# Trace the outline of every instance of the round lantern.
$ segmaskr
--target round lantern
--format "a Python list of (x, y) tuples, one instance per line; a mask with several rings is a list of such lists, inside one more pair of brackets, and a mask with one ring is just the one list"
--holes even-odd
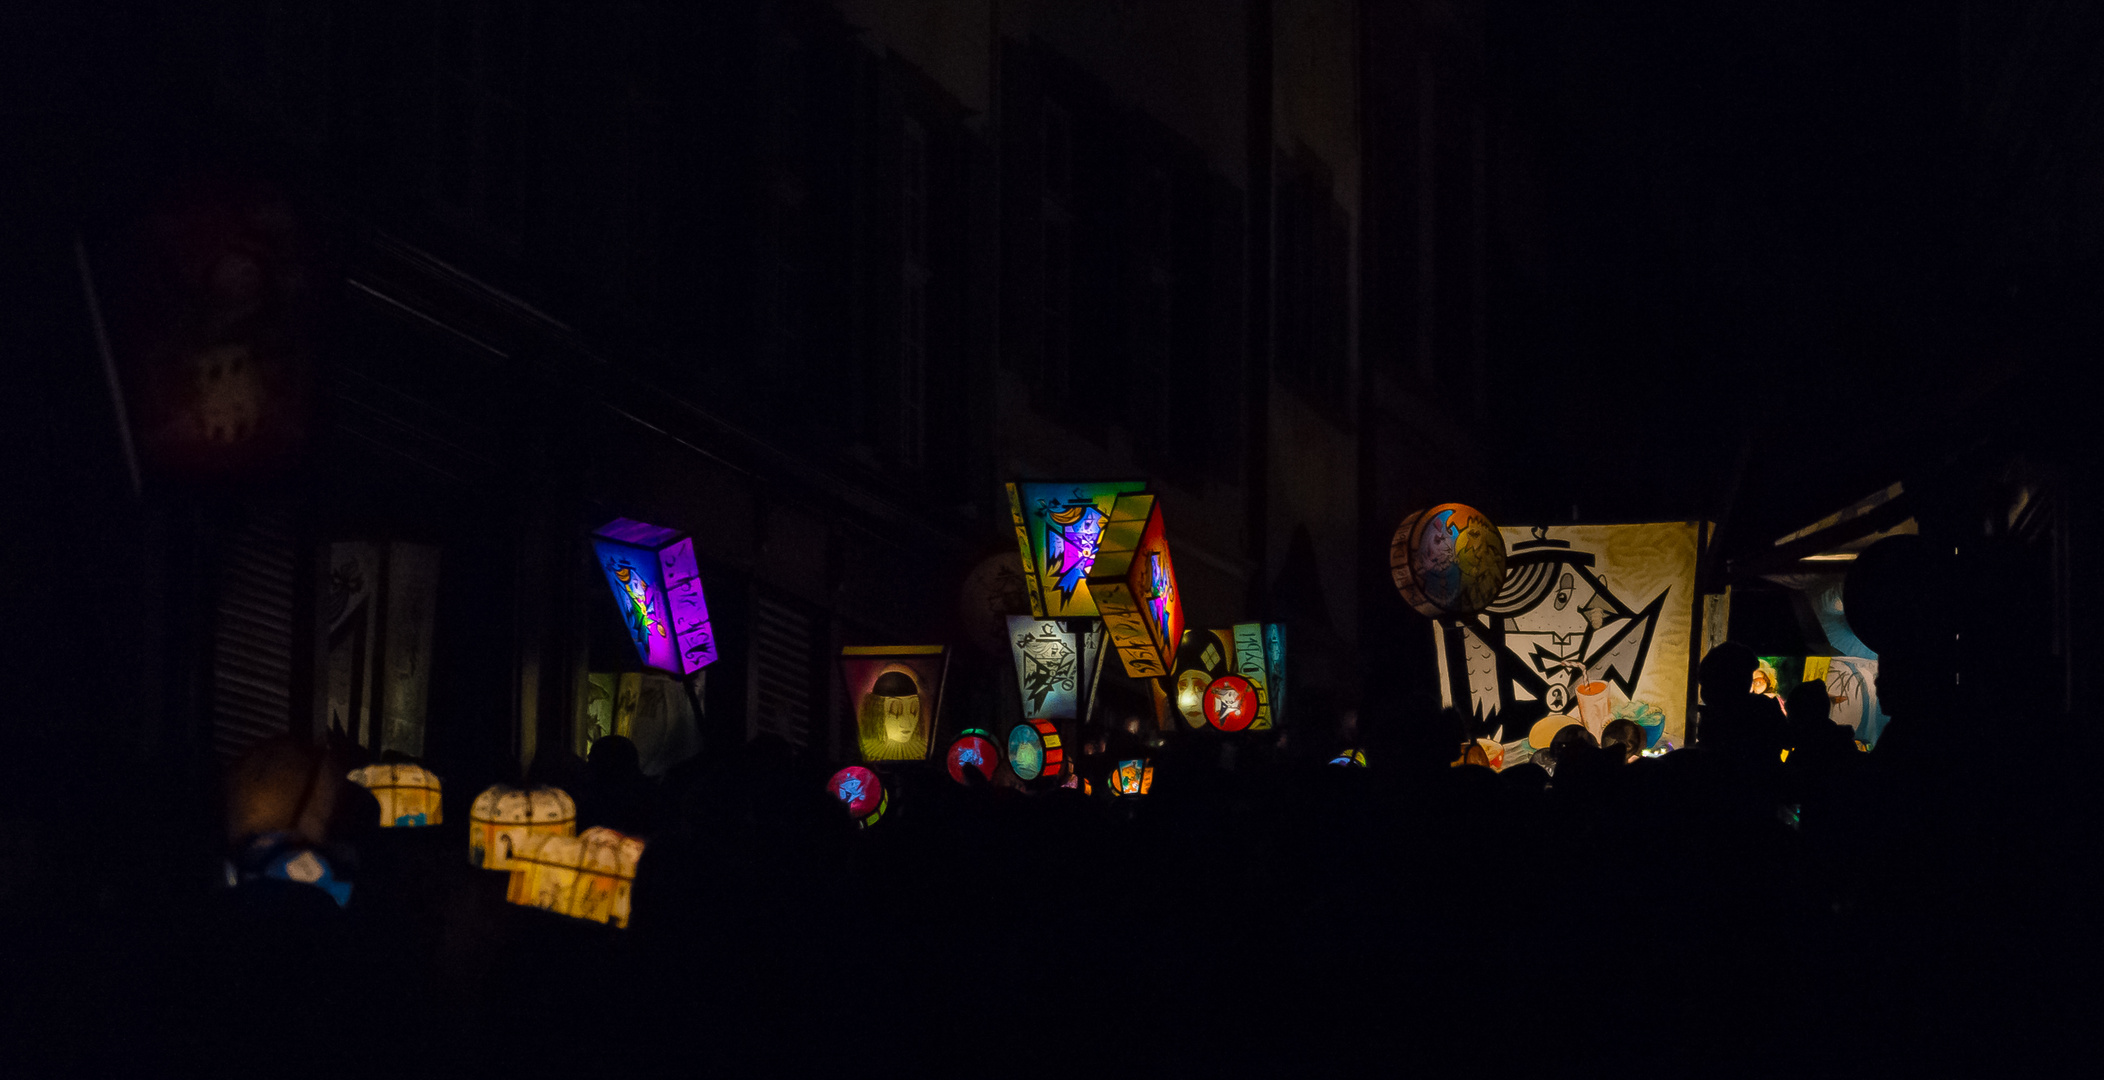
[(991, 780), (999, 764), (1001, 751), (992, 741), (988, 732), (975, 728), (965, 730), (952, 744), (946, 756), (947, 768), (952, 779), (961, 784), (966, 782), (966, 769), (977, 771), (985, 780)]
[(1537, 751), (1549, 749), (1555, 736), (1563, 729), (1581, 723), (1576, 718), (1566, 715), (1556, 715), (1552, 714), (1535, 723), (1531, 728), (1526, 741)]
[(1366, 767), (1366, 759), (1363, 751), (1355, 748), (1347, 751), (1332, 759), (1329, 764), (1333, 765), (1362, 767)]
[(1256, 718), (1257, 698), (1254, 688), (1247, 679), (1237, 675), (1224, 675), (1212, 681), (1205, 690), (1203, 704), (1204, 714), (1208, 722), (1222, 731), (1235, 732), (1244, 730)]
[(421, 827), (441, 824), (442, 818), (442, 792), (440, 778), (415, 764), (389, 763), (365, 766), (350, 773), (347, 778), (372, 792), (380, 806), (380, 825), (384, 827)]
[(607, 828), (592, 828), (577, 836), (529, 836), (515, 855), (506, 899), (513, 904), (535, 907), (572, 917), (624, 927), (628, 924), (632, 885), (644, 842)]
[(1496, 526), (1475, 509), (1459, 503), (1445, 503), (1413, 514), (1403, 520), (1392, 537), (1390, 557), (1392, 579), (1405, 600), (1419, 613), (1433, 618), (1474, 613), (1491, 603), (1504, 579), (1507, 555), (1503, 538)]
[(877, 823), (888, 808), (888, 793), (875, 773), (861, 766), (848, 766), (835, 773), (828, 784), (828, 791), (844, 804), (852, 820), (860, 827), (866, 828)]
[(573, 836), (577, 816), (574, 801), (562, 790), (547, 786), (525, 789), (500, 784), (491, 786), (476, 797), (471, 808), (469, 836), (469, 864), (483, 869), (506, 871), (515, 868), (514, 857), (530, 836)]
[(1008, 759), (1015, 774), (1021, 780), (1030, 781), (1041, 775), (1059, 776), (1064, 758), (1063, 745), (1056, 725), (1048, 720), (1034, 720), (1014, 726), (1008, 740)]
[(1128, 759), (1119, 762), (1109, 777), (1109, 783), (1114, 795), (1139, 795), (1148, 793), (1151, 789), (1154, 771), (1152, 764), (1144, 759)]

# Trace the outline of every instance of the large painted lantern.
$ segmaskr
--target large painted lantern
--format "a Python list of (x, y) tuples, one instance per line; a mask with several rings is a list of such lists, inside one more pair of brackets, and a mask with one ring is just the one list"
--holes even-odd
[(577, 836), (529, 836), (515, 854), (507, 895), (509, 902), (624, 928), (629, 921), (631, 889), (645, 842), (606, 828), (592, 828)]
[(1129, 678), (1166, 677), (1184, 629), (1183, 611), (1158, 500), (1150, 494), (1120, 496), (1105, 524), (1095, 560), (1087, 580), (1105, 627)]
[(469, 838), (469, 864), (487, 870), (508, 871), (516, 867), (514, 856), (531, 836), (574, 836), (576, 820), (576, 805), (567, 793), (558, 788), (544, 786), (527, 789), (495, 784), (478, 795), (471, 807)]
[(372, 792), (380, 806), (379, 824), (384, 827), (418, 827), (436, 825), (442, 823), (442, 785), (437, 775), (415, 764), (391, 763), (371, 765), (350, 772), (347, 778)]
[(1246, 679), (1237, 675), (1226, 675), (1214, 680), (1205, 691), (1203, 698), (1204, 715), (1208, 723), (1222, 731), (1237, 732), (1249, 728), (1256, 719), (1258, 705), (1257, 694), (1252, 684)]
[(1185, 630), (1174, 660), (1174, 673), (1171, 682), (1175, 710), (1191, 728), (1210, 724), (1206, 710), (1208, 689), (1215, 680), (1228, 675), (1239, 676), (1253, 697), (1254, 716), (1245, 727), (1254, 730), (1267, 730), (1284, 723), (1286, 628), (1281, 624), (1242, 623), (1225, 630)]
[(1154, 774), (1153, 764), (1145, 759), (1128, 759), (1119, 761), (1109, 777), (1109, 786), (1115, 795), (1140, 795), (1150, 793)]
[(991, 734), (983, 729), (966, 729), (951, 745), (946, 755), (946, 767), (951, 778), (962, 785), (967, 782), (966, 770), (976, 771), (984, 780), (991, 781), (1001, 761), (1001, 752), (992, 740)]
[(1478, 511), (1462, 504), (1444, 503), (1408, 516), (1399, 526), (1392, 539), (1390, 557), (1392, 577), (1399, 591), (1414, 610), (1435, 619), (1481, 611), (1495, 597), (1505, 576), (1507, 556), (1505, 543), (1498, 528)]
[(1101, 542), (1121, 497), (1145, 492), (1144, 480), (1070, 483), (1014, 483), (1006, 484), (1032, 612), (1039, 618), (1095, 617), (1100, 614), (1089, 579), (1099, 554)]
[(858, 828), (866, 828), (879, 822), (888, 808), (888, 793), (879, 777), (870, 770), (860, 766), (848, 766), (836, 772), (828, 782), (828, 792), (842, 804)]
[(1010, 651), (1016, 670), (1023, 717), (1074, 720), (1087, 716), (1088, 702), (1100, 674), (1106, 636), (1100, 621), (1083, 619), (1052, 620), (1013, 615), (1007, 620)]
[(1596, 739), (1614, 718), (1628, 718), (1645, 728), (1647, 741), (1682, 745), (1694, 689), (1691, 674), (1702, 633), (1703, 608), (1696, 581), (1701, 524), (1687, 521), (1617, 525), (1570, 525), (1501, 529), (1507, 567), (1502, 585), (1479, 610), (1443, 617), (1434, 628), (1442, 705), (1468, 718), (1468, 737), (1493, 739), (1515, 761), (1514, 750), (1545, 750), (1550, 745), (1531, 733), (1542, 720), (1574, 719)]
[(841, 667), (860, 754), (863, 761), (927, 760), (933, 748), (949, 651), (942, 645), (916, 646), (850, 646), (842, 649)]
[(593, 533), (595, 552), (643, 665), (678, 676), (693, 674), (717, 659), (717, 651), (691, 538), (675, 530), (623, 518), (610, 522)]
[(1055, 724), (1046, 720), (1035, 720), (1017, 724), (1010, 732), (1007, 751), (1010, 767), (1019, 780), (1029, 781), (1044, 776), (1059, 777), (1064, 762), (1063, 742)]

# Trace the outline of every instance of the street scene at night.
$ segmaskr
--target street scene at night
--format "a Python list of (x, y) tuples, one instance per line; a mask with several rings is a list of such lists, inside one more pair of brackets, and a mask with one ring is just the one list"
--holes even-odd
[(2042, 0), (1721, 0), (87, 0), (0, 9), (0, 494), (7, 702), (0, 727), (0, 1075), (1383, 1076), (2079, 1076), (2102, 993), (2087, 953), (2099, 834), (2090, 609), (2101, 604), (2096, 359), (2104, 345), (2104, 8)]

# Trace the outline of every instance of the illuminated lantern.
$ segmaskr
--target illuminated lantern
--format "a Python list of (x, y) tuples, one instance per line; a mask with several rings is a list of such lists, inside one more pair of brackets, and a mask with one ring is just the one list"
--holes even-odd
[(717, 652), (691, 538), (675, 530), (623, 518), (610, 522), (593, 533), (595, 554), (611, 588), (624, 623), (643, 665), (678, 676), (690, 675), (716, 660)]
[(1363, 751), (1355, 748), (1347, 751), (1332, 759), (1328, 764), (1343, 766), (1366, 767), (1366, 759)]
[(1485, 738), (1477, 738), (1474, 743), (1481, 749), (1483, 757), (1482, 763), (1497, 771), (1501, 771), (1504, 766), (1504, 747), (1499, 743), (1493, 740)]
[(514, 904), (539, 908), (567, 916), (623, 927), (628, 924), (632, 886), (644, 842), (607, 828), (592, 828), (577, 836), (528, 836), (513, 856), (513, 868), (506, 899)]
[(1118, 795), (1147, 794), (1151, 789), (1154, 771), (1152, 764), (1141, 758), (1119, 761), (1109, 780), (1111, 790)]
[(1248, 728), (1257, 716), (1257, 695), (1249, 680), (1237, 675), (1226, 675), (1212, 681), (1204, 695), (1204, 713), (1208, 722), (1222, 731), (1237, 732)]
[(373, 764), (350, 772), (347, 778), (372, 792), (380, 806), (379, 824), (385, 827), (416, 827), (438, 825), (442, 820), (442, 794), (440, 778), (416, 764)]
[(829, 781), (828, 790), (831, 795), (843, 803), (851, 819), (862, 829), (877, 824), (888, 808), (888, 794), (881, 780), (876, 774), (861, 766), (848, 766), (835, 773)]
[(855, 720), (858, 747), (863, 761), (924, 760), (930, 757), (940, 712), (942, 690), (947, 668), (948, 652), (943, 645), (917, 646), (851, 646), (842, 649), (841, 670)]
[(967, 729), (952, 744), (946, 756), (946, 762), (949, 775), (960, 784), (966, 783), (966, 769), (977, 771), (985, 780), (991, 780), (1000, 762), (1000, 750), (992, 741), (989, 733), (981, 729)]
[(1498, 528), (1474, 508), (1449, 502), (1409, 515), (1399, 526), (1392, 539), (1390, 557), (1392, 577), (1400, 593), (1413, 609), (1430, 618), (1477, 613), (1492, 602), (1505, 578), (1507, 556), (1505, 542)]
[(1072, 483), (1011, 483), (1006, 485), (1024, 573), (1025, 587), (1035, 617), (1057, 619), (1100, 615), (1090, 579), (1105, 530), (1121, 497), (1145, 491), (1144, 480)]
[(1135, 494), (1118, 497), (1103, 530), (1093, 566), (1086, 579), (1113, 646), (1117, 650), (1128, 678), (1149, 678), (1167, 676), (1184, 629), (1183, 610), (1158, 499), (1153, 495)]
[(552, 787), (518, 788), (499, 784), (491, 786), (476, 797), (471, 808), (469, 836), (469, 863), (482, 869), (508, 871), (515, 867), (514, 855), (530, 836), (574, 836), (576, 813), (574, 801), (564, 791)]
[(1043, 775), (1058, 776), (1063, 765), (1064, 753), (1062, 742), (1056, 725), (1046, 719), (1017, 724), (1011, 731), (1008, 740), (1008, 758), (1011, 768), (1019, 779), (1029, 781)]
[(1549, 749), (1556, 735), (1565, 728), (1579, 724), (1578, 720), (1567, 715), (1550, 715), (1535, 723), (1530, 730), (1526, 742), (1537, 751)]
[(1102, 622), (1095, 620), (1053, 620), (1014, 615), (1007, 620), (1010, 651), (1015, 664), (1022, 712), (1025, 717), (1074, 720), (1085, 715), (1087, 698), (1099, 676), (1105, 638)]
[(1216, 677), (1229, 673), (1234, 653), (1234, 644), (1230, 632), (1215, 630), (1186, 629), (1176, 655), (1172, 682), (1175, 710), (1191, 728), (1204, 727), (1207, 722), (1204, 710), (1205, 691)]

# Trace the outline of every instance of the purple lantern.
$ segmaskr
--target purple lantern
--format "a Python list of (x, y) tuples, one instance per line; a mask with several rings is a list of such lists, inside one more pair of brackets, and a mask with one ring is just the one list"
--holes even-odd
[(633, 644), (645, 666), (677, 675), (692, 674), (716, 660), (717, 652), (691, 538), (675, 530), (623, 518), (610, 522), (593, 532), (596, 556), (614, 594)]

